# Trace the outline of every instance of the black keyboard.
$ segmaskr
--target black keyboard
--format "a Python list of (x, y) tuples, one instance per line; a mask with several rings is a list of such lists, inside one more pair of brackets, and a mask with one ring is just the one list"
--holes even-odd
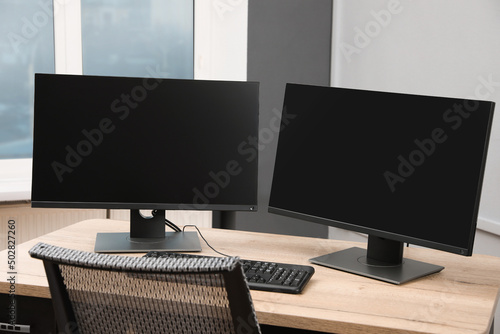
[[(312, 266), (283, 263), (248, 260), (241, 260), (242, 266), (244, 272), (250, 289), (286, 293), (300, 293), (309, 281), (315, 271)], [(150, 251), (144, 257), (168, 258), (191, 257), (203, 257), (203, 255), (185, 254), (163, 251)]]

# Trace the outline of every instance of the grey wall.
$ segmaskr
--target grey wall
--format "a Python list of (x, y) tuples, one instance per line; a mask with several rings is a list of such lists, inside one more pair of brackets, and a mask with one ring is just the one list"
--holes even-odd
[(306, 222), (267, 213), (278, 133), (272, 131), (274, 123), (281, 112), (286, 82), (323, 85), (330, 86), (331, 39), (332, 17), (332, 0), (250, 0), (248, 6), (248, 65), (247, 81), (260, 81), (260, 132), (259, 173), (259, 195), (258, 212), (251, 213), (243, 212), (221, 212), (221, 227), (255, 231), (322, 237), (328, 237), (328, 231), (326, 226)]

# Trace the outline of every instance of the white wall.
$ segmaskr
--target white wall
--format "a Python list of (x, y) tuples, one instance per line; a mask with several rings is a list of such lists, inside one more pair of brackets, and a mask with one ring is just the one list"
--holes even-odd
[[(348, 0), (334, 0), (334, 13), (332, 59), (332, 86), (344, 87), (480, 99), (495, 101), (497, 109), (492, 131), (484, 182), (474, 252), (479, 253), (500, 256), (500, 43), (500, 1), (494, 0)], [(331, 230), (330, 234), (334, 237), (358, 240), (360, 235)], [(495, 330), (500, 331), (500, 309), (497, 308)]]

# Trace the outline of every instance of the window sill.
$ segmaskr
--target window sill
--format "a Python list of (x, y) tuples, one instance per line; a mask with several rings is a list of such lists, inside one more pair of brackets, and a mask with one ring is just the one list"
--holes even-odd
[(500, 236), (500, 222), (499, 222), (489, 219), (482, 217), (478, 217), (477, 228), (478, 229), (494, 234)]
[(14, 159), (12, 160), (0, 160), (0, 202), (26, 201), (31, 198), (31, 163), (32, 159)]
[(11, 184), (5, 185), (5, 182), (0, 182), (0, 186), (3, 190), (0, 190), (0, 202), (10, 202), (29, 201), (31, 197), (30, 191), (29, 189), (30, 185), (20, 184), (13, 185)]

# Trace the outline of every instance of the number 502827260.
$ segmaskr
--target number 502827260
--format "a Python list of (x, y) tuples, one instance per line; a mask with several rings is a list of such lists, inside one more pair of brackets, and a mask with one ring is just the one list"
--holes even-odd
[(10, 271), (14, 271), (16, 266), (16, 235), (15, 237), (16, 227), (15, 220), (9, 220), (8, 223), (7, 238), (8, 260), (8, 267)]

